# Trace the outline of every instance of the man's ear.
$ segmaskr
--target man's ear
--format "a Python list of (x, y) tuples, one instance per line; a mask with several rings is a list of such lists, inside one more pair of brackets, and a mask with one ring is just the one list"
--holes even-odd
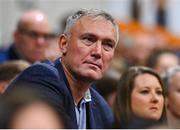
[(67, 51), (68, 44), (68, 40), (66, 35), (64, 34), (62, 34), (59, 39), (59, 47), (61, 51), (62, 55), (65, 55)]

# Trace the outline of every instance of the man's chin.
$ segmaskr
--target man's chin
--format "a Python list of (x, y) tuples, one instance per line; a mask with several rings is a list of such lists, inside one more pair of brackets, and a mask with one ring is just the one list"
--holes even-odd
[(96, 81), (102, 78), (102, 76), (89, 74), (85, 74), (87, 75), (81, 75), (81, 80), (85, 82), (91, 82)]
[(87, 79), (91, 81), (96, 81), (101, 79), (102, 77), (103, 76), (93, 75), (90, 75), (86, 76), (86, 80)]

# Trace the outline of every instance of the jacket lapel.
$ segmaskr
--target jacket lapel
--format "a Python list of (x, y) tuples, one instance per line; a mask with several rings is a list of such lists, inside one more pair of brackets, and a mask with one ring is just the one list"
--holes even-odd
[(64, 88), (65, 93), (64, 91), (65, 100), (64, 103), (65, 107), (64, 105), (66, 111), (70, 117), (72, 121), (72, 124), (74, 128), (78, 128), (75, 111), (75, 107), (73, 98), (71, 92), (69, 88), (69, 84), (66, 77), (64, 72), (63, 69), (62, 65), (60, 61), (60, 59), (57, 59), (55, 62), (55, 66), (57, 69), (59, 73), (60, 81), (64, 81), (64, 83), (63, 83), (65, 87)]

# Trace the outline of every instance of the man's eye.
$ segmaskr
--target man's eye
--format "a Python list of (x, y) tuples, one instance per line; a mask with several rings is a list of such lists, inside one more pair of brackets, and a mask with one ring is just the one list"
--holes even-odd
[(105, 42), (104, 41), (103, 46), (106, 51), (112, 51), (114, 47), (114, 44), (111, 42)]
[(87, 45), (90, 45), (94, 43), (95, 41), (96, 43), (96, 39), (92, 37), (84, 37), (82, 38), (83, 42)]
[(95, 42), (95, 39), (91, 37), (86, 37), (82, 39), (92, 42)]
[(38, 36), (39, 35), (35, 32), (29, 32), (29, 34), (28, 35), (32, 38), (37, 38)]

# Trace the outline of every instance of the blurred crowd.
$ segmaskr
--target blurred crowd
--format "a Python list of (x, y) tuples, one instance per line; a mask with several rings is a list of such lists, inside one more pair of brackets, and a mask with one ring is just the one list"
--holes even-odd
[[(164, 26), (159, 26), (152, 28), (145, 27), (137, 21), (124, 22), (116, 18), (119, 28), (119, 42), (116, 47), (112, 61), (109, 68), (102, 79), (95, 80), (93, 88), (106, 100), (114, 115), (114, 125), (110, 128), (126, 128), (130, 129), (134, 128), (138, 128), (142, 129), (147, 128), (180, 128), (180, 114), (179, 110), (180, 106), (180, 67), (179, 63), (180, 53), (180, 38), (171, 34)], [(53, 61), (63, 55), (66, 50), (60, 49), (59, 34), (54, 33), (49, 26), (49, 19), (44, 13), (39, 10), (30, 10), (23, 13), (23, 14), (17, 23), (16, 29), (12, 35), (14, 40), (10, 47), (5, 49), (1, 49), (0, 54), (0, 108), (0, 128), (64, 128), (72, 128), (71, 119), (62, 106), (58, 112), (51, 103), (41, 98), (41, 92), (37, 92), (27, 87), (29, 89), (17, 89), (6, 93), (7, 87), (25, 70), (38, 62)], [(29, 82), (25, 76), (24, 80)], [(47, 85), (51, 86), (51, 82)], [(36, 75), (31, 79), (36, 78)]]

